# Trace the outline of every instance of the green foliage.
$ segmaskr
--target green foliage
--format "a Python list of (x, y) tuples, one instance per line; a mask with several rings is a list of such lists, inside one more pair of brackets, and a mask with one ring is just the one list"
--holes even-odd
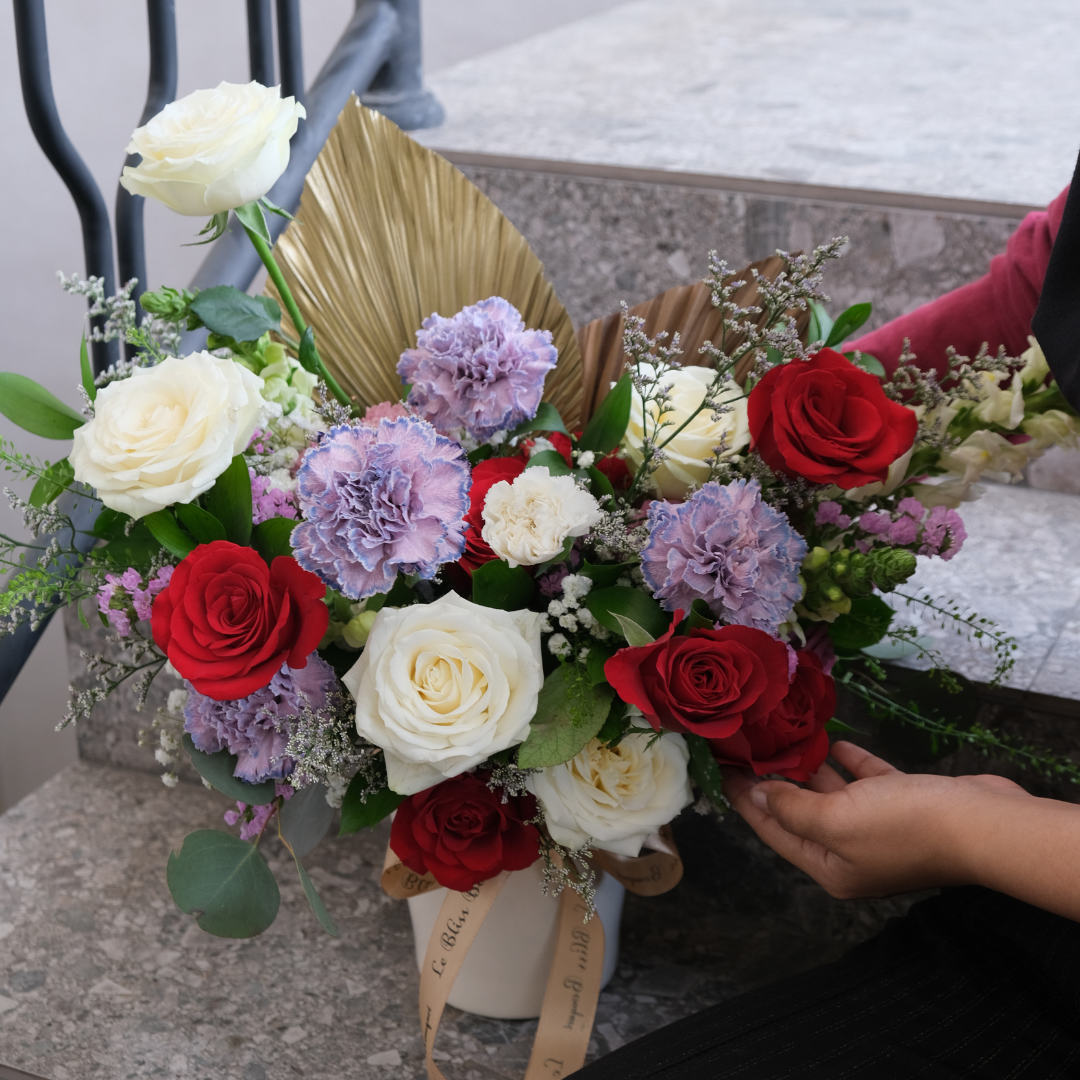
[(615, 564), (594, 564), (584, 559), (580, 568), (574, 572), (579, 575), (591, 578), (596, 589), (614, 586), (620, 577), (628, 576), (633, 567), (638, 566), (638, 560), (629, 561)]
[(291, 518), (273, 517), (253, 527), (251, 538), (251, 544), (263, 559), (269, 564), (278, 556), (292, 556), (291, 534), (299, 523)]
[(495, 559), (484, 564), (472, 572), (472, 601), (479, 605), (511, 611), (528, 607), (535, 590), (533, 578), (523, 566), (511, 568), (503, 560)]
[(692, 601), (691, 609), (686, 620), (685, 627), (687, 632), (694, 629), (713, 629), (717, 619), (704, 600), (698, 597)]
[(182, 246), (201, 246), (213, 242), (227, 231), (228, 211), (222, 211), (214, 214), (197, 235), (206, 237), (206, 239), (189, 243)]
[(195, 539), (200, 544), (207, 544), (217, 541), (226, 539), (225, 526), (213, 515), (196, 504), (179, 504), (175, 506), (175, 513), (181, 524)]
[(530, 457), (526, 468), (546, 467), (552, 476), (569, 475), (573, 472), (562, 455), (557, 450), (544, 450)]
[(633, 619), (614, 611), (612, 614), (629, 646), (634, 647), (640, 647), (653, 643), (656, 639), (655, 635), (651, 634)]
[(310, 326), (305, 328), (301, 337), (298, 353), (298, 359), (301, 365), (308, 371), (321, 377), (323, 373), (320, 361), (315, 344), (314, 330)]
[(321, 841), (329, 830), (335, 812), (326, 800), (327, 788), (321, 784), (312, 784), (294, 792), (291, 798), (284, 802), (279, 811), (279, 830), (282, 837), (287, 843), (295, 858), (299, 859), (310, 853)]
[(623, 375), (605, 397), (590, 420), (578, 442), (578, 450), (592, 451), (599, 456), (605, 455), (619, 445), (626, 431), (629, 421), (632, 398), (632, 388), (631, 377), (628, 373)]
[(689, 771), (692, 778), (704, 795), (719, 808), (724, 808), (730, 805), (724, 793), (721, 773), (706, 739), (697, 734), (686, 734), (685, 738), (690, 754)]
[(344, 836), (375, 825), (395, 810), (406, 797), (393, 791), (386, 786), (385, 769), (374, 777), (365, 771), (358, 772), (351, 780), (342, 803), (339, 836)]
[(243, 841), (232, 835), (214, 830), (199, 830), (186, 837), (179, 853), (171, 852), (167, 864), (167, 883), (174, 901), (181, 910), (194, 916), (201, 929), (216, 936), (231, 938), (247, 938), (263, 933), (273, 922), (280, 906), (280, 894), (273, 876), (254, 844)]
[(202, 497), (204, 508), (220, 521), (225, 528), (226, 540), (245, 547), (250, 543), (252, 531), (252, 504), (251, 483), (247, 465), (243, 457), (237, 454), (229, 466), (218, 478), (213, 488)]
[(615, 654), (615, 649), (598, 642), (594, 642), (590, 645), (586, 663), (586, 671), (592, 685), (598, 685), (607, 681), (604, 669), (607, 660)]
[(631, 722), (627, 715), (627, 704), (616, 696), (612, 701), (606, 720), (596, 737), (602, 743), (610, 747), (617, 746), (631, 726)]
[(204, 326), (201, 320), (190, 308), (198, 293), (187, 289), (178, 289), (165, 286), (156, 291), (145, 291), (138, 300), (144, 311), (167, 322), (178, 324), (185, 323), (185, 329), (192, 331)]
[(237, 757), (224, 750), (209, 755), (196, 748), (190, 735), (185, 733), (181, 740), (194, 768), (212, 787), (233, 799), (251, 805), (267, 805), (275, 798), (275, 783), (271, 780), (256, 784), (251, 784), (234, 776)]
[(577, 473), (588, 480), (590, 493), (597, 499), (600, 504), (608, 509), (613, 509), (616, 496), (614, 488), (607, 476), (594, 465), (585, 470)]
[(170, 510), (164, 509), (148, 515), (141, 519), (156, 541), (171, 554), (182, 559), (197, 546), (196, 541), (181, 528)]
[(268, 247), (272, 244), (262, 208), (258, 202), (251, 202), (235, 208), (234, 213), (249, 234), (253, 234), (263, 241)]
[(574, 663), (563, 663), (548, 676), (539, 694), (536, 712), (530, 726), (530, 734), (518, 750), (518, 768), (543, 768), (563, 763), (576, 755), (602, 728), (608, 716), (614, 693), (606, 684), (593, 686), (585, 672)]
[(838, 616), (834, 622), (828, 625), (829, 636), (838, 653), (853, 654), (882, 640), (891, 624), (895, 611), (877, 595), (853, 599), (850, 612)]
[(86, 338), (84, 333), (81, 340), (80, 351), (80, 365), (81, 383), (90, 401), (96, 401), (97, 389), (88, 351)]
[(20, 374), (3, 371), (0, 375), (0, 412), (18, 426), (34, 434), (47, 438), (61, 440), (71, 438), (75, 430), (86, 423), (86, 418), (68, 406), (37, 382)]
[(466, 456), (470, 465), (474, 466), (493, 457), (495, 452), (493, 447), (489, 444), (483, 444), (467, 454)]
[(834, 348), (845, 341), (869, 319), (872, 313), (872, 305), (869, 301), (853, 305), (840, 314), (833, 324), (825, 341), (826, 347)]
[(510, 432), (508, 439), (518, 438), (533, 432), (558, 432), (570, 435), (558, 410), (551, 402), (542, 401), (535, 416), (531, 419), (524, 421)]
[(608, 629), (625, 637), (624, 625), (617, 616), (634, 623), (654, 639), (663, 635), (670, 626), (671, 618), (661, 607), (657, 601), (641, 590), (630, 587), (616, 585), (594, 590), (585, 597), (584, 604), (597, 620)]
[(340, 933), (323, 903), (300, 860), (294, 853), (294, 860), (305, 896), (322, 929), (331, 937), (340, 937)]
[(111, 566), (143, 568), (148, 568), (152, 560), (160, 553), (163, 545), (154, 537), (144, 520), (133, 527), (129, 534), (125, 535), (122, 528), (117, 536), (109, 541), (106, 546), (94, 554), (103, 557)]
[(824, 343), (829, 337), (832, 331), (834, 323), (821, 303), (815, 300), (809, 300), (808, 305), (811, 314), (806, 333), (806, 341), (810, 343), (819, 341)]
[(848, 359), (856, 366), (871, 374), (883, 379), (886, 377), (886, 370), (880, 361), (873, 354), (857, 352), (844, 353), (845, 357)]
[(68, 459), (64, 459), (49, 466), (35, 484), (28, 499), (31, 506), (41, 508), (55, 501), (74, 481), (74, 473), (72, 465)]
[(265, 332), (280, 329), (281, 309), (273, 298), (262, 296), (251, 296), (232, 286), (222, 285), (203, 290), (190, 302), (190, 308), (208, 329), (217, 335), (241, 342), (257, 341)]

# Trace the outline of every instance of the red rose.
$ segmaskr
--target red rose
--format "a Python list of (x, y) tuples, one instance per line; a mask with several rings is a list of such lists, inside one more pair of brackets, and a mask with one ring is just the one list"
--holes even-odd
[(831, 349), (823, 349), (805, 361), (797, 360), (772, 368), (753, 389), (748, 399), (748, 417), (753, 446), (772, 471), (803, 477), (813, 483), (832, 484), (848, 489), (887, 479), (889, 466), (912, 447), (917, 430), (917, 419), (911, 410), (885, 396), (880, 381)]
[(497, 557), (481, 536), (483, 525), (482, 509), (488, 492), (493, 485), (504, 480), (510, 483), (523, 472), (527, 462), (521, 457), (495, 457), (479, 463), (472, 468), (472, 485), (470, 489), (470, 508), (464, 519), (469, 527), (466, 533), (464, 553), (459, 562), (469, 573)]
[(632, 478), (628, 465), (618, 450), (614, 450), (596, 462), (596, 467), (609, 481), (617, 492), (626, 490), (630, 485)]
[(749, 767), (758, 775), (778, 774), (803, 783), (816, 772), (828, 755), (829, 741), (824, 726), (834, 714), (836, 702), (835, 683), (823, 670), (820, 658), (808, 648), (797, 652), (798, 666), (787, 694), (774, 709), (763, 717), (747, 721), (731, 736), (710, 740), (714, 756), (719, 763)]
[(408, 797), (398, 808), (392, 824), (390, 846), (403, 864), (418, 874), (430, 872), (439, 884), (450, 889), (465, 891), (505, 870), (523, 870), (539, 858), (540, 837), (536, 826), (524, 823), (537, 815), (534, 796), (509, 797), (504, 803), (502, 793), (490, 790), (482, 777), (465, 773)]
[(789, 650), (785, 644), (761, 630), (735, 625), (714, 629), (694, 629), (686, 636), (672, 636), (682, 612), (676, 612), (670, 629), (650, 645), (622, 649), (605, 663), (606, 679), (624, 701), (639, 707), (653, 728), (696, 734), (711, 739), (721, 739), (736, 733), (744, 724), (757, 722), (769, 714), (789, 692)]
[(152, 636), (183, 678), (189, 680), (197, 691), (216, 700), (240, 699), (267, 685), (283, 664), (302, 669), (327, 630), (329, 614), (323, 600), (326, 588), (316, 575), (301, 568), (292, 557), (278, 556), (269, 567), (253, 549), (222, 541), (197, 546), (175, 569), (168, 587), (156, 597), (152, 612)]

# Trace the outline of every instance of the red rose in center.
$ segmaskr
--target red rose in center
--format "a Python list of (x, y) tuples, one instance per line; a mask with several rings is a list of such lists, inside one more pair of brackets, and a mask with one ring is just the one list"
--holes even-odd
[(168, 587), (155, 598), (152, 614), (152, 636), (182, 677), (190, 681), (197, 691), (216, 700), (240, 699), (267, 685), (283, 664), (302, 669), (326, 632), (330, 615), (323, 601), (326, 589), (317, 576), (301, 568), (292, 557), (278, 556), (270, 567), (253, 549), (222, 541), (197, 546), (175, 569)]
[(465, 551), (459, 562), (470, 574), (480, 566), (495, 559), (495, 554), (480, 535), (484, 525), (482, 511), (487, 494), (493, 485), (504, 480), (510, 483), (525, 470), (526, 462), (522, 457), (497, 457), (480, 462), (472, 468), (472, 485), (470, 489), (470, 507), (465, 519), (468, 526), (465, 541)]
[(536, 826), (524, 823), (537, 815), (535, 800), (531, 795), (503, 799), (502, 793), (491, 790), (481, 776), (465, 773), (408, 797), (398, 808), (391, 829), (390, 847), (405, 866), (419, 874), (429, 873), (445, 888), (464, 891), (507, 870), (524, 870), (539, 858), (539, 834)]
[(917, 420), (913, 411), (885, 396), (880, 381), (831, 349), (824, 349), (805, 360), (796, 360), (772, 368), (751, 391), (748, 402), (748, 419), (753, 445), (767, 465), (775, 472), (802, 477), (814, 483), (831, 484), (847, 489), (887, 479), (889, 466), (912, 447), (917, 431)]

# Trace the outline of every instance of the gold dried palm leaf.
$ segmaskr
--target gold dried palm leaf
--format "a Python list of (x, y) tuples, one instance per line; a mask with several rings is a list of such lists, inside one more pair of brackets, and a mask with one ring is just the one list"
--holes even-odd
[[(630, 308), (630, 314), (645, 319), (644, 332), (651, 338), (663, 331), (680, 334), (681, 362), (687, 365), (708, 365), (711, 360), (697, 351), (706, 340), (719, 345), (721, 338), (721, 312), (711, 304), (711, 290), (701, 282), (691, 285), (679, 286)], [(578, 331), (584, 382), (583, 419), (590, 417), (614, 381), (622, 374), (628, 358), (623, 348), (624, 319), (620, 312), (593, 321)], [(773, 281), (783, 268), (783, 261), (776, 255), (754, 263), (733, 275), (731, 279), (747, 281), (734, 295), (733, 301), (744, 308), (756, 304), (758, 290), (750, 271), (756, 269), (761, 277)], [(809, 320), (809, 311), (795, 311), (799, 332), (804, 334)], [(742, 335), (731, 335), (723, 345), (729, 354), (742, 343)], [(744, 379), (752, 359), (748, 357), (734, 374), (739, 383)]]
[(545, 393), (570, 425), (579, 421), (582, 393), (580, 356), (571, 321), (543, 272), (542, 264), (510, 221), (456, 167), (403, 134), (393, 123), (351, 97), (307, 177), (297, 216), (277, 242), (274, 252), (304, 318), (316, 329), (318, 349), (328, 369), (362, 406), (400, 399), (402, 382), (395, 369), (402, 351), (413, 346), (423, 319), (435, 312), (450, 317), (466, 306), (497, 294), (518, 308), (527, 327), (550, 330), (559, 355), (557, 368), (548, 376)]

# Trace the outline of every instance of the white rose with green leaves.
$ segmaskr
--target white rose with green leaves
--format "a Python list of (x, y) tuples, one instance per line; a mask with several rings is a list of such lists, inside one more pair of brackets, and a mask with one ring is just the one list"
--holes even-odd
[(262, 379), (234, 361), (200, 351), (183, 358), (169, 357), (154, 367), (136, 368), (128, 378), (110, 383), (97, 393), (94, 418), (76, 430), (70, 459), (75, 479), (92, 487), (106, 506), (138, 519), (172, 504), (189, 503), (208, 490), (249, 443), (265, 406), (260, 393)]
[(130, 193), (156, 199), (180, 214), (205, 218), (263, 198), (287, 167), (290, 154), (289, 143), (306, 111), (292, 96), (282, 99), (278, 87), (267, 88), (258, 83), (234, 84), (222, 81), (215, 89), (198, 90), (169, 104), (142, 127), (135, 129), (126, 152), (141, 155), (142, 161), (135, 167), (125, 166), (120, 183)]
[(504, 611), (474, 604), (451, 592), (430, 604), (379, 611), (372, 623), (361, 658), (342, 679), (357, 703), (356, 722), (358, 734), (383, 750), (390, 789), (409, 796), (472, 768), (494, 754), (525, 741), (544, 679), (540, 648), (540, 615), (530, 611)]

